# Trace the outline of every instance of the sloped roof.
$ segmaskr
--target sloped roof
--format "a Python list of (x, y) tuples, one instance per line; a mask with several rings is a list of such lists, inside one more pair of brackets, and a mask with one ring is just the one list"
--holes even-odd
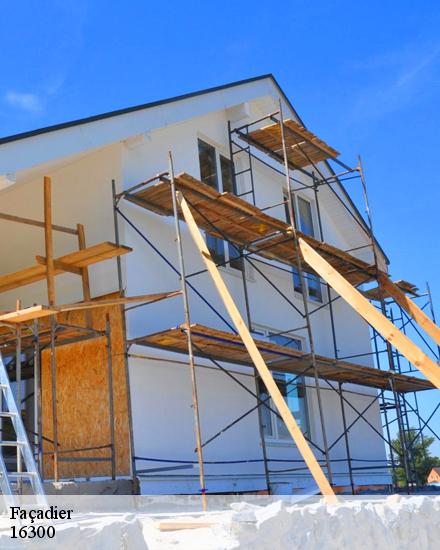
[[(28, 131), (7, 136), (0, 137), (0, 146), (34, 137), (88, 124), (95, 122), (136, 112), (143, 111), (184, 100), (241, 86), (255, 82), (266, 80), (270, 80), (278, 91), (280, 96), (301, 124), (306, 127), (298, 113), (289, 100), (274, 76), (270, 73), (236, 81), (164, 99), (90, 116)], [(362, 215), (353, 202), (347, 191), (341, 182), (337, 180), (338, 185), (345, 198), (367, 233), (369, 229)], [(390, 262), (380, 244), (376, 240), (376, 242), (387, 263)], [(331, 172), (334, 173), (327, 161), (326, 164)]]

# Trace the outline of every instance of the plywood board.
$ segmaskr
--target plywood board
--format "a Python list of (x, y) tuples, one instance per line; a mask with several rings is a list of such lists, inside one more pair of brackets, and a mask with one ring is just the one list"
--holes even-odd
[[(60, 346), (56, 350), (58, 434), (59, 442), (59, 451), (105, 445), (110, 444), (109, 413), (109, 402), (107, 386), (107, 361), (106, 338), (100, 337)], [(116, 471), (118, 475), (126, 475), (130, 473), (130, 442), (129, 417), (124, 354), (124, 327), (121, 307), (116, 305), (91, 310), (93, 328), (104, 331), (106, 312), (110, 314), (112, 334), (114, 407), (116, 443)], [(50, 362), (49, 350), (42, 352), (42, 403), (43, 435), (52, 440), (52, 408)], [(67, 478), (89, 476), (109, 476), (111, 472), (111, 462), (59, 462), (59, 470), (61, 478)], [(58, 321), (86, 327), (86, 311), (75, 311), (58, 315)], [(110, 457), (110, 448), (66, 454), (61, 452), (60, 456), (92, 457)], [(51, 478), (53, 474), (53, 463), (51, 457), (46, 455), (44, 469), (45, 478)], [(44, 452), (53, 451), (53, 445), (45, 441)]]

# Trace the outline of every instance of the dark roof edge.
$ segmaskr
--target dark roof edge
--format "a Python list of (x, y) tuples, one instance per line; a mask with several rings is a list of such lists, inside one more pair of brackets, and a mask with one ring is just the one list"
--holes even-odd
[(36, 136), (47, 133), (97, 121), (151, 108), (202, 95), (215, 92), (269, 78), (273, 81), (276, 86), (280, 91), (286, 101), (290, 104), (272, 74), (266, 74), (241, 80), (230, 83), (180, 95), (135, 106), (111, 111), (104, 113), (70, 121), (16, 134), (0, 138), (0, 145)]

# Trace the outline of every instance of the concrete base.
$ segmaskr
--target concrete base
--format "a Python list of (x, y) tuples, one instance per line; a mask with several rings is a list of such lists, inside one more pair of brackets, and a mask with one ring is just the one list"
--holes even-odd
[[(79, 481), (44, 482), (44, 490), (47, 495), (136, 495), (140, 494), (139, 489), (139, 484), (137, 479), (120, 479), (116, 480)], [(30, 494), (30, 487), (26, 484), (23, 489), (23, 494)]]

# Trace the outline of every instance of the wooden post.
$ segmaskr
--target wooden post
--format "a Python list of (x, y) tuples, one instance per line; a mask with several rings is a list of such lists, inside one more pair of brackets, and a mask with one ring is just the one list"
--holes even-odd
[[(86, 266), (81, 268), (82, 287), (83, 293), (83, 300), (87, 302), (91, 300), (90, 283), (89, 278), (88, 267)], [(85, 233), (83, 224), (77, 224), (78, 242), (79, 249), (82, 250), (86, 248), (86, 244)], [(92, 328), (92, 315), (91, 311), (87, 310), (85, 316), (87, 328)]]
[(379, 273), (378, 278), (379, 283), (383, 290), (394, 299), (396, 303), (400, 305), (427, 334), (435, 341), (437, 345), (440, 345), (440, 329), (416, 304), (395, 284), (389, 279), (387, 275), (383, 273)]
[(381, 313), (357, 290), (318, 253), (300, 237), (299, 244), (305, 261), (343, 297), (357, 312), (389, 342), (399, 351), (431, 381), (440, 390), (440, 368), (405, 335)]
[(54, 269), (53, 242), (52, 229), (52, 216), (51, 193), (51, 178), (47, 176), (44, 176), (44, 223), (45, 235), (46, 269), (47, 288), (48, 298), (48, 305), (51, 306), (55, 305), (55, 292)]
[(220, 296), (243, 342), (259, 373), (289, 432), (323, 495), (327, 497), (327, 502), (336, 503), (337, 499), (332, 488), (309, 446), (294, 417), (273, 378), (245, 323), (227, 288), (199, 230), (191, 212), (182, 194), (178, 192), (177, 197), (191, 235), (199, 251)]
[(175, 185), (173, 164), (171, 151), (169, 153), (170, 181), (174, 218), (176, 237), (176, 241), (179, 259), (180, 277), (184, 310), (186, 329), (189, 365), (190, 369), (192, 393), (192, 403), (194, 418), (196, 441), (196, 445), (199, 469), (199, 478), (203, 510), (207, 511), (207, 504), (205, 478), (201, 430), (196, 373), (193, 349), (189, 303), (182, 243), (179, 219), (178, 215), (177, 194)]
[[(52, 224), (51, 178), (49, 176), (44, 176), (44, 219), (45, 241), (46, 271), (48, 302), (48, 306), (54, 306), (56, 301), (55, 292), (54, 267)], [(55, 355), (56, 323), (56, 317), (51, 315), (50, 322), (50, 356), (51, 378), (52, 400), (52, 417), (53, 435), (54, 457), (54, 478), (56, 482), (59, 478), (58, 459), (58, 437), (57, 414), (56, 389), (56, 359)]]

